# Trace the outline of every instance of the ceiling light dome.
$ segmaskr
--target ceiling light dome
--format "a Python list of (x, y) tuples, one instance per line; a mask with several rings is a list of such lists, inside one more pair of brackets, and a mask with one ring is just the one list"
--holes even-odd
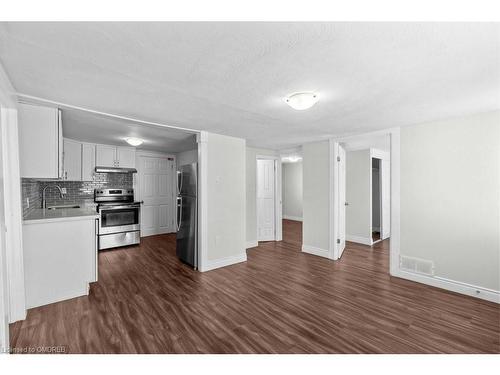
[(137, 146), (141, 145), (144, 141), (142, 139), (133, 137), (128, 137), (130, 138), (126, 138), (126, 142), (129, 144), (133, 146)]
[(296, 110), (304, 110), (310, 108), (317, 103), (319, 99), (317, 94), (310, 92), (298, 92), (300, 93), (295, 93), (288, 96), (284, 99), (287, 104), (291, 107)]

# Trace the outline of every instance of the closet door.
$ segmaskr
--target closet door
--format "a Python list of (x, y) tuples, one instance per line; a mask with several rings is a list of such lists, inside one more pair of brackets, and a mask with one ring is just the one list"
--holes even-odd
[(174, 200), (172, 188), (174, 183), (174, 177), (173, 160), (169, 157), (141, 156), (138, 159), (138, 173), (137, 178), (138, 182), (137, 199), (143, 201), (141, 208), (141, 237), (165, 233), (174, 232), (173, 204)]

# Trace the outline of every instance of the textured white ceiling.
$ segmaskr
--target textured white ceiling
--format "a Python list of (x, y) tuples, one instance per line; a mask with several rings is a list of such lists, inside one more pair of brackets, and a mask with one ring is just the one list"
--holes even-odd
[[(252, 147), (288, 148), (331, 135), (355, 134), (389, 127), (406, 125), (500, 108), (500, 25), (492, 23), (141, 23), (2, 23), (0, 27), (0, 59), (18, 92), (105, 112), (245, 138)], [(282, 102), (282, 96), (301, 90), (316, 91), (321, 101), (308, 111), (295, 111)]]
[(137, 137), (143, 139), (145, 142), (136, 148), (139, 149), (162, 152), (173, 153), (189, 150), (196, 148), (195, 136), (183, 131), (156, 126), (141, 124), (135, 122), (112, 118), (77, 110), (63, 108), (62, 112), (63, 134), (64, 137), (86, 142), (108, 144), (122, 146), (129, 146), (125, 139), (129, 137)]

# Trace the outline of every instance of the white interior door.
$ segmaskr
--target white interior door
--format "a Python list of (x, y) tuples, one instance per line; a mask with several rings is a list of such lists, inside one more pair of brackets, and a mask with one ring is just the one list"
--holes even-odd
[(139, 188), (139, 196), (143, 203), (141, 207), (141, 237), (146, 236), (174, 232), (173, 202), (174, 164), (170, 157), (161, 157), (139, 156), (138, 177), (137, 185)]
[(259, 159), (257, 161), (257, 215), (258, 237), (258, 241), (270, 241), (275, 240), (275, 160)]
[(391, 195), (390, 190), (390, 159), (385, 158), (381, 160), (381, 199), (381, 238), (385, 239), (390, 237), (390, 199)]
[(339, 204), (338, 233), (338, 237), (340, 241), (338, 250), (339, 258), (341, 257), (345, 248), (346, 242), (346, 178), (346, 153), (345, 148), (340, 145), (338, 147), (338, 160), (339, 181), (338, 192), (339, 196), (338, 198)]

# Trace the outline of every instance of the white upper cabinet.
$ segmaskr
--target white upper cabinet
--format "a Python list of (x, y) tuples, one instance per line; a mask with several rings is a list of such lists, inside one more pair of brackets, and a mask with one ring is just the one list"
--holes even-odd
[(112, 167), (131, 168), (135, 168), (135, 149), (127, 147), (121, 147), (106, 145), (96, 145), (96, 166), (105, 167)]
[(96, 145), (96, 166), (105, 167), (116, 167), (116, 146), (102, 145)]
[(62, 177), (62, 130), (59, 110), (55, 108), (20, 103), (18, 107), (19, 138), (20, 170), (21, 177), (36, 178), (58, 178)]
[(123, 168), (135, 168), (135, 149), (123, 147), (117, 147), (117, 166)]
[(82, 180), (82, 143), (77, 141), (70, 140), (65, 138), (63, 142), (64, 156), (63, 162), (64, 168), (63, 179), (71, 181), (78, 181)]
[(64, 168), (63, 179), (71, 181), (92, 181), (94, 178), (96, 151), (96, 145), (64, 138)]
[(96, 147), (94, 144), (82, 143), (82, 181), (92, 181), (94, 177), (94, 173), (96, 164)]

